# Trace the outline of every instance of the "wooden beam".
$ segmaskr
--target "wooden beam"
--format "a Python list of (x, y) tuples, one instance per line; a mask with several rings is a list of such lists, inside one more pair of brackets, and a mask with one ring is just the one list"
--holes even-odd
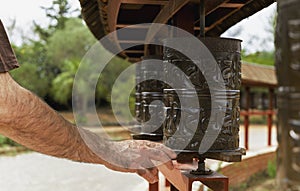
[(188, 4), (189, 5), (186, 5), (175, 14), (173, 18), (174, 23), (174, 27), (175, 26), (188, 32), (192, 34), (194, 34), (194, 17), (195, 13), (194, 13), (192, 5)]
[(201, 182), (212, 190), (221, 191), (228, 191), (228, 177), (226, 177), (222, 175), (215, 172), (212, 173), (214, 174), (208, 175), (204, 175), (196, 176), (189, 173), (189, 171), (193, 169), (193, 170), (197, 169), (198, 166), (196, 162), (195, 162), (191, 164), (179, 164), (174, 161), (174, 166), (176, 166), (177, 167), (171, 170), (164, 164), (157, 166), (159, 170), (166, 178), (171, 184), (171, 191), (192, 191), (192, 186), (194, 181), (199, 181)]
[(145, 52), (142, 50), (125, 50), (122, 52), (126, 53), (130, 53), (129, 54), (131, 53), (132, 54), (142, 54)]
[[(205, 12), (206, 16), (207, 15), (211, 13), (217, 9), (222, 6), (222, 4), (229, 2), (231, 0), (214, 0), (216, 1), (207, 0), (205, 3), (206, 14)], [(201, 20), (199, 19), (195, 21), (195, 24)], [(199, 28), (200, 30), (200, 27)]]
[(141, 60), (141, 58), (136, 58), (130, 57), (132, 58), (128, 58), (128, 61), (134, 63), (142, 61)]
[(213, 24), (210, 26), (209, 26), (207, 31), (211, 30), (212, 29), (221, 23), (225, 20), (232, 15), (237, 12), (243, 7), (247, 4), (253, 1), (254, 0), (249, 0), (248, 2), (242, 5), (242, 6), (235, 9), (231, 12), (225, 16), (221, 18), (221, 19), (217, 21)]
[[(188, 3), (189, 3), (189, 0), (170, 0), (167, 5), (164, 6), (156, 17), (153, 21), (153, 23), (157, 23), (164, 24), (171, 18), (184, 6)], [(150, 28), (147, 34), (146, 39), (146, 43), (151, 41), (155, 35), (156, 33), (160, 31), (160, 28), (158, 27), (151, 27), (150, 25)], [(147, 55), (148, 53), (148, 47), (146, 44), (144, 54)]]
[(122, 3), (127, 4), (141, 4), (156, 5), (167, 5), (169, 1), (167, 0), (122, 0)]
[(149, 27), (149, 25), (138, 25), (124, 24), (118, 24), (117, 23), (116, 28), (123, 28), (131, 26), (130, 27), (130, 28), (139, 29), (148, 29)]
[[(188, 191), (188, 181), (182, 174), (180, 170), (175, 168), (172, 170), (168, 169), (168, 167), (166, 165), (162, 164), (158, 166), (159, 171), (161, 172), (172, 185), (176, 186), (177, 189), (181, 191)], [(197, 169), (197, 166), (195, 165), (194, 164), (193, 169)]]
[[(199, 31), (200, 29), (200, 27), (196, 26), (194, 28), (195, 31)], [(207, 28), (209, 27), (205, 27), (205, 30), (209, 29)]]
[(188, 0), (172, 0), (168, 1), (168, 4), (166, 4), (154, 20), (153, 23), (160, 23), (164, 24), (176, 13), (185, 5), (190, 1)]
[(136, 44), (141, 45), (145, 43), (145, 41), (143, 40), (119, 40), (118, 42), (121, 44)]
[(231, 0), (219, 0), (213, 1), (207, 0), (205, 4), (206, 8), (206, 12), (207, 10), (206, 15), (207, 15), (214, 11), (220, 7), (224, 4), (225, 4)]
[(222, 3), (220, 7), (225, 8), (240, 8), (245, 5), (241, 3), (223, 3), (223, 5)]
[(110, 32), (115, 31), (116, 29), (117, 20), (121, 4), (122, 0), (114, 0), (112, 1), (108, 1), (107, 13), (108, 15), (108, 24)]

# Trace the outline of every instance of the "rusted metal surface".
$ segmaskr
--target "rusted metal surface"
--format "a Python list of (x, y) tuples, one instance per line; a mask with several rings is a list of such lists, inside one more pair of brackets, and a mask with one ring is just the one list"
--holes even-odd
[(300, 4), (300, 0), (278, 0), (278, 16), (276, 32), (276, 66), (279, 85), (278, 94), (278, 141), (279, 145), (277, 154), (278, 158), (277, 163), (277, 179), (281, 190), (300, 190), (300, 82), (300, 35), (300, 14), (299, 10)]

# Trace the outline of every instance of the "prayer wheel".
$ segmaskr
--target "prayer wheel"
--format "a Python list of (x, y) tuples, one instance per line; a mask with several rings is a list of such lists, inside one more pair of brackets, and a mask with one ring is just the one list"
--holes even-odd
[[(240, 110), (239, 106), (241, 79), (241, 41), (236, 39), (222, 38), (214, 38), (208, 37), (206, 38), (200, 38), (201, 42), (206, 46), (213, 56), (217, 63), (220, 72), (214, 71), (210, 71), (210, 75), (216, 75), (211, 79), (217, 79), (221, 76), (224, 81), (225, 90), (216, 90), (211, 94), (210, 88), (202, 72), (194, 63), (195, 61), (188, 58), (184, 55), (177, 51), (168, 47), (164, 47), (164, 62), (167, 62), (177, 67), (167, 66), (164, 69), (166, 76), (177, 74), (175, 81), (190, 80), (194, 87), (194, 95), (193, 91), (184, 87), (185, 81), (180, 89), (164, 89), (164, 98), (166, 119), (164, 125), (164, 144), (171, 148), (179, 153), (179, 157), (186, 158), (209, 158), (226, 161), (236, 162), (241, 160), (241, 155), (245, 153), (243, 149), (239, 148), (239, 122)], [(210, 119), (211, 123), (221, 129), (213, 143), (205, 153), (199, 153), (200, 144), (207, 144), (202, 142), (203, 138), (208, 132), (208, 125)], [(197, 96), (199, 107), (192, 106), (187, 108), (183, 102), (187, 102)], [(212, 108), (211, 102), (218, 102), (223, 103), (224, 107)], [(180, 69), (183, 73), (180, 74), (174, 70)], [(216, 121), (223, 121), (222, 125), (218, 125)], [(224, 113), (221, 120), (218, 113)], [(196, 126), (191, 123), (199, 123)], [(182, 75), (188, 76), (185, 79)]]

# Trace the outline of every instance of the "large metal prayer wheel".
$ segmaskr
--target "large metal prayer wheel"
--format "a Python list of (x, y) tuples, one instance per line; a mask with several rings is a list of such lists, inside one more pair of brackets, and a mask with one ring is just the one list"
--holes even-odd
[[(224, 80), (226, 90), (215, 90), (215, 95), (211, 95), (207, 81), (198, 67), (192, 61), (182, 54), (175, 50), (167, 47), (164, 48), (164, 60), (178, 67), (164, 67), (165, 75), (172, 75), (177, 72), (171, 70), (178, 68), (186, 75), (193, 85), (196, 92), (196, 96), (198, 97), (199, 107), (192, 107), (186, 108), (179, 98), (189, 101), (189, 96), (195, 96), (192, 91), (183, 87), (180, 89), (164, 89), (164, 99), (166, 114), (166, 120), (164, 124), (164, 144), (176, 151), (180, 152), (180, 157), (187, 158), (191, 158), (195, 157), (199, 158), (209, 158), (226, 161), (236, 162), (241, 160), (241, 155), (244, 154), (244, 149), (239, 148), (239, 121), (240, 111), (239, 104), (241, 80), (241, 41), (236, 39), (214, 38), (200, 38), (202, 42), (210, 51), (214, 57), (221, 71), (221, 76)], [(207, 152), (199, 155), (198, 151), (203, 138), (207, 132), (209, 120), (213, 122), (219, 119), (217, 115), (218, 111), (226, 113), (222, 120), (224, 120), (219, 134), (214, 142)], [(225, 103), (225, 106), (221, 108), (212, 108), (211, 103), (213, 101)], [(183, 143), (186, 143), (187, 136), (190, 139), (188, 144), (182, 149)], [(192, 123), (198, 122), (196, 129), (192, 129)], [(184, 77), (178, 75), (175, 80), (184, 80)], [(214, 75), (220, 75), (217, 71), (210, 74)], [(216, 113), (211, 113), (212, 109)], [(183, 119), (184, 123), (180, 123)], [(188, 134), (193, 133), (193, 136)]]
[(300, 5), (300, 0), (292, 0), (288, 1), (284, 0), (278, 0), (278, 13), (276, 33), (276, 67), (279, 86), (278, 93), (278, 121), (277, 138), (279, 144), (277, 154), (277, 180), (281, 190), (300, 190), (300, 82), (300, 13), (299, 9)]

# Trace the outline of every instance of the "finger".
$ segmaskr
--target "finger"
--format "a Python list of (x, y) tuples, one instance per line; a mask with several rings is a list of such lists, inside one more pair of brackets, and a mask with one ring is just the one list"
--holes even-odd
[(152, 161), (147, 157), (143, 157), (145, 158), (140, 159), (139, 164), (140, 162), (141, 166), (147, 169), (149, 169), (156, 168), (156, 167)]
[(155, 148), (164, 152), (172, 159), (174, 159), (178, 156), (177, 155), (174, 151), (162, 144), (150, 141), (143, 141), (143, 145), (147, 146), (145, 147)]
[(124, 172), (134, 173), (136, 172), (136, 168), (130, 168), (126, 167), (128, 168), (123, 167), (110, 164), (106, 164), (105, 166), (110, 169), (115, 171)]
[(170, 159), (176, 159), (177, 155), (174, 151), (162, 144), (157, 144), (157, 149), (158, 149), (164, 152), (168, 155)]
[[(166, 165), (171, 171), (174, 168), (173, 165), (171, 158), (169, 158), (168, 154), (167, 156), (165, 152), (155, 149), (148, 149), (145, 154), (148, 155), (148, 156), (151, 160), (152, 162), (153, 160), (164, 163), (164, 165)], [(155, 162), (156, 165), (161, 165), (156, 163), (158, 162)]]
[(155, 166), (154, 168), (148, 169), (151, 173), (156, 175), (156, 173), (157, 175), (159, 171), (158, 170)]
[(156, 171), (156, 172), (145, 169), (139, 169), (138, 171), (137, 169), (137, 174), (144, 178), (145, 179), (150, 183), (152, 184), (158, 182), (159, 178), (158, 177), (158, 171)]

